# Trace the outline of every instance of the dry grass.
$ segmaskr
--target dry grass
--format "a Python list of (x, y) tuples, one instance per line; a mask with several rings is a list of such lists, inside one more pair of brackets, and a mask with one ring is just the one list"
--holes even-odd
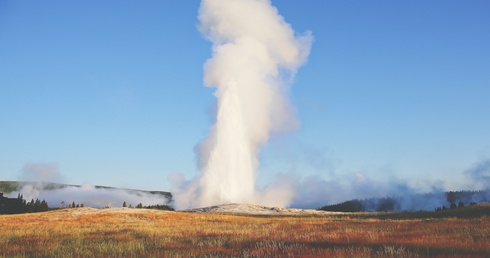
[(350, 218), (346, 216), (257, 216), (171, 212), (136, 209), (107, 209), (99, 210), (88, 208), (80, 208), (33, 214), (0, 216), (0, 257), (207, 257), (382, 257), (438, 257), (490, 257), (490, 218), (486, 216), (479, 218), (459, 219), (447, 218), (443, 219), (385, 220), (373, 218)]

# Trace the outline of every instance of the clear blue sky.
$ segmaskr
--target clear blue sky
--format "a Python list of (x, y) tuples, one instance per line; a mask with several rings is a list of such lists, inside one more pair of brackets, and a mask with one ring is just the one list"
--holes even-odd
[[(65, 183), (78, 184), (86, 183), (152, 190), (172, 190), (167, 178), (174, 173), (183, 173), (188, 179), (198, 174), (193, 147), (205, 137), (212, 122), (214, 99), (213, 90), (202, 86), (202, 65), (211, 54), (211, 45), (196, 30), (199, 1), (25, 1), (3, 0), (0, 4), (0, 180), (18, 180), (26, 164), (56, 164)], [(416, 186), (440, 181), (445, 188), (466, 188), (466, 171), (490, 156), (490, 2), (481, 0), (469, 1), (303, 1), (272, 1), (286, 21), (299, 33), (311, 30), (315, 39), (308, 63), (299, 70), (290, 94), (302, 125), (296, 132), (274, 137), (262, 151), (259, 184), (265, 184), (278, 172), (295, 175), (299, 178), (318, 177), (327, 180), (347, 180), (360, 173), (371, 178), (397, 178)]]

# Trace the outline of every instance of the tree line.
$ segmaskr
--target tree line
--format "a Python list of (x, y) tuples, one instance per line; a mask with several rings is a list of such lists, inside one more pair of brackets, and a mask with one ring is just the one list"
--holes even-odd
[[(362, 199), (355, 199), (335, 204), (323, 206), (318, 210), (346, 212), (355, 212), (376, 211), (380, 212), (395, 211), (400, 211), (403, 206), (401, 203), (404, 200), (412, 200), (413, 208), (410, 210), (422, 210), (425, 202), (433, 204), (431, 200), (438, 199), (439, 194), (431, 193), (425, 194), (417, 194), (405, 196), (376, 198)], [(432, 208), (436, 211), (442, 211), (442, 210), (459, 208), (470, 205), (474, 205), (478, 203), (483, 203), (490, 202), (490, 194), (488, 190), (481, 190), (477, 191), (449, 191), (440, 194), (445, 200), (438, 201), (441, 205)]]
[(36, 198), (36, 200), (32, 199), (31, 201), (27, 201), (23, 198), (22, 194), (18, 194), (18, 198), (11, 198), (3, 197), (3, 193), (0, 196), (0, 214), (17, 214), (26, 213), (41, 212), (48, 211), (49, 207), (47, 201)]
[(142, 205), (144, 204), (140, 203), (134, 207), (132, 205), (132, 204), (127, 205), (126, 201), (124, 201), (122, 205), (123, 208), (136, 208), (152, 209), (163, 210), (174, 211), (174, 210), (171, 206), (165, 205), (154, 205), (144, 206)]

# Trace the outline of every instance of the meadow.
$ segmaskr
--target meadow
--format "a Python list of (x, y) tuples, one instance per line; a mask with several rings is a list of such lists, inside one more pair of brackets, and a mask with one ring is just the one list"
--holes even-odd
[[(379, 214), (335, 214), (291, 216), (212, 214), (214, 213), (192, 213), (123, 208), (96, 209), (88, 208), (77, 208), (30, 214), (0, 215), (0, 257), (396, 257), (490, 257), (490, 219), (489, 215), (467, 216), (453, 216), (433, 217), (428, 213), (410, 218), (407, 213)], [(490, 210), (490, 206), (478, 206), (486, 215)]]

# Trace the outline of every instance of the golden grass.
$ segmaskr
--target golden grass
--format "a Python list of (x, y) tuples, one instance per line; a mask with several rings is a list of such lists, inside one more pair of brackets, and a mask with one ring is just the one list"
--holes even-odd
[(0, 216), (0, 257), (204, 257), (376, 257), (420, 257), (431, 256), (448, 257), (490, 257), (490, 220), (488, 216), (470, 219), (451, 219), (384, 220), (373, 218), (350, 218), (346, 216), (257, 216), (172, 212), (138, 209), (107, 209), (99, 210), (88, 208), (68, 209), (42, 213)]

